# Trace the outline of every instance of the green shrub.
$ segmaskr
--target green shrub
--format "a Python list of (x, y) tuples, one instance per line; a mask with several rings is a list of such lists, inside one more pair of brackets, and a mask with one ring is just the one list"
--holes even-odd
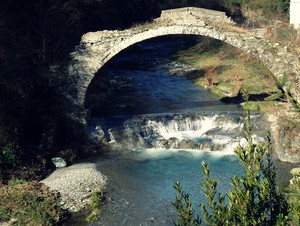
[(291, 223), (291, 225), (300, 225), (300, 177), (298, 176), (293, 176), (293, 181), (291, 185), (289, 187), (287, 195), (288, 196), (289, 206), (289, 216)]
[[(207, 164), (203, 162), (202, 164), (205, 180), (202, 184), (202, 188), (206, 196), (207, 204), (200, 204), (200, 208), (203, 214), (203, 219), (207, 225), (286, 225), (289, 223), (288, 212), (288, 203), (283, 194), (276, 185), (276, 173), (271, 158), (270, 137), (268, 134), (266, 143), (254, 143), (252, 139), (250, 120), (250, 116), (248, 111), (248, 118), (246, 122), (246, 126), (245, 137), (249, 143), (245, 146), (238, 146), (235, 151), (244, 167), (245, 171), (245, 175), (240, 177), (236, 176), (232, 179), (232, 190), (223, 195), (217, 192), (217, 180), (211, 178), (209, 169)], [(192, 208), (190, 199), (188, 194), (183, 192), (179, 182), (176, 182), (175, 187), (177, 194), (176, 200), (173, 204), (178, 212), (178, 220), (176, 225), (200, 225), (201, 221)]]
[(88, 216), (87, 216), (85, 220), (88, 222), (92, 222), (99, 221), (100, 219), (100, 213), (101, 215), (100, 206), (101, 202), (102, 204), (103, 198), (103, 193), (99, 191), (100, 192), (94, 192), (91, 196), (89, 202), (90, 200), (90, 204), (89, 206), (90, 212)]
[(10, 167), (14, 167), (20, 164), (20, 157), (18, 156), (19, 152), (19, 147), (16, 145), (12, 143), (9, 143), (3, 147), (0, 151), (0, 163), (3, 168)]
[(26, 181), (21, 179), (12, 179), (8, 181), (8, 185), (10, 186), (14, 186), (20, 184), (26, 183)]
[(10, 219), (10, 212), (9, 208), (5, 207), (6, 208), (0, 208), (0, 222), (5, 221), (9, 221)]

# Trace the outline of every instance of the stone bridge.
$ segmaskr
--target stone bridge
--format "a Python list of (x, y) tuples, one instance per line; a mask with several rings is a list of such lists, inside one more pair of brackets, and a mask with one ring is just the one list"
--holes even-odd
[[(300, 102), (300, 92), (298, 89), (300, 86), (300, 73), (299, 58), (286, 46), (282, 46), (278, 43), (274, 43), (259, 35), (254, 32), (236, 27), (231, 19), (226, 16), (224, 12), (215, 11), (199, 8), (190, 7), (177, 9), (162, 11), (160, 18), (154, 20), (153, 22), (136, 26), (126, 30), (107, 30), (95, 32), (90, 32), (83, 35), (80, 43), (71, 54), (71, 58), (65, 75), (66, 85), (62, 88), (65, 95), (69, 98), (71, 102), (77, 106), (84, 112), (84, 104), (86, 92), (96, 72), (107, 62), (123, 50), (130, 46), (142, 41), (160, 36), (173, 35), (198, 35), (205, 36), (220, 40), (240, 49), (252, 55), (263, 63), (269, 69), (276, 79), (280, 79), (284, 73), (287, 75), (288, 82), (292, 84), (291, 94)], [(82, 115), (83, 123), (85, 117)]]

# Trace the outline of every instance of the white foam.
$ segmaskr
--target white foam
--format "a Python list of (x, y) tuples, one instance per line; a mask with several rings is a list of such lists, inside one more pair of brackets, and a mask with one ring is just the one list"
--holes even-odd
[[(205, 116), (201, 118), (192, 119), (190, 118), (185, 118), (181, 120), (179, 119), (173, 119), (168, 122), (164, 124), (160, 121), (156, 121), (150, 120), (147, 121), (147, 126), (142, 127), (144, 128), (146, 135), (150, 135), (152, 130), (156, 133), (156, 134), (164, 139), (177, 138), (178, 140), (189, 139), (195, 139), (203, 136), (207, 132), (215, 128), (219, 128), (223, 131), (228, 131), (239, 128), (241, 129), (244, 125), (241, 123), (236, 123), (229, 121), (217, 121), (218, 115), (212, 116)], [(127, 129), (129, 128), (127, 125)]]
[(195, 149), (170, 149), (156, 148), (151, 149), (153, 148), (149, 149), (139, 150), (139, 158), (142, 158), (143, 160), (148, 159), (161, 159), (168, 158), (179, 152), (185, 152), (188, 154), (192, 154), (193, 156), (200, 157), (204, 155), (210, 155), (216, 157), (220, 157), (220, 158), (225, 156), (236, 155), (233, 150), (235, 149), (216, 151), (203, 150)]

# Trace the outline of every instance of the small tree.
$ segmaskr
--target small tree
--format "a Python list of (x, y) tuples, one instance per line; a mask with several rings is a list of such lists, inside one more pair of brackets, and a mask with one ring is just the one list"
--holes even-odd
[[(217, 192), (217, 181), (211, 178), (209, 169), (207, 164), (203, 162), (202, 164), (205, 180), (202, 184), (202, 188), (206, 196), (207, 204), (200, 204), (200, 208), (203, 214), (203, 219), (207, 225), (286, 225), (288, 221), (288, 204), (283, 194), (276, 185), (276, 173), (272, 162), (270, 150), (270, 134), (267, 135), (267, 141), (264, 143), (254, 143), (252, 137), (249, 112), (247, 109), (247, 115), (245, 135), (247, 142), (246, 146), (239, 145), (235, 150), (245, 169), (245, 173), (242, 177), (235, 176), (232, 180), (232, 190), (223, 195)], [(201, 225), (201, 221), (192, 208), (192, 204), (188, 194), (183, 192), (180, 183), (177, 181), (174, 187), (177, 193), (176, 199), (173, 205), (177, 210), (179, 217), (175, 225)]]

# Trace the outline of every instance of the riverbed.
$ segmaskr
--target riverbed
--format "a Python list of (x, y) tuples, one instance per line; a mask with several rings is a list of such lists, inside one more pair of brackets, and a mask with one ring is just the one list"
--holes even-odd
[[(175, 76), (172, 72), (179, 69), (183, 73), (190, 73), (194, 69), (174, 61), (171, 56), (177, 51), (189, 47), (195, 43), (195, 38), (189, 39), (175, 36), (167, 38), (152, 40), (136, 45), (110, 61), (97, 75), (91, 87), (88, 105), (91, 110), (92, 117), (89, 123), (89, 133), (95, 145), (105, 142), (108, 148), (97, 159), (93, 159), (99, 171), (109, 178), (105, 194), (106, 199), (102, 205), (100, 221), (92, 224), (109, 226), (116, 225), (173, 225), (177, 215), (171, 203), (175, 200), (176, 193), (173, 186), (176, 181), (180, 181), (185, 191), (190, 193), (197, 213), (199, 203), (205, 203), (205, 198), (200, 186), (204, 179), (200, 162), (204, 161), (209, 164), (213, 177), (219, 179), (219, 192), (224, 193), (230, 189), (231, 177), (243, 174), (243, 169), (233, 151), (236, 146), (244, 142), (243, 137), (244, 124), (246, 116), (241, 106), (234, 104), (223, 103), (217, 97), (207, 90), (198, 87), (191, 81), (183, 77)], [(265, 118), (258, 113), (252, 113), (253, 133), (256, 141), (263, 141), (267, 124)], [(281, 176), (287, 178), (288, 170)]]

